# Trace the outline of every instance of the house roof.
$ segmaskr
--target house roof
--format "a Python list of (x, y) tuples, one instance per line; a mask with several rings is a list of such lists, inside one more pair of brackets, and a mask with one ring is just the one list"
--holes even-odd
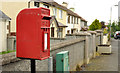
[(67, 9), (67, 10), (68, 15), (72, 15), (80, 18), (82, 17), (80, 16), (76, 13), (75, 13), (69, 9)]
[(68, 27), (60, 22), (58, 22), (58, 26), (61, 27)]
[(6, 19), (11, 20), (11, 18), (9, 17), (4, 13), (0, 10), (0, 18), (2, 19)]
[(67, 9), (68, 16), (69, 15), (70, 15), (78, 17), (83, 21), (87, 22), (84, 18), (80, 16), (76, 13), (72, 11), (69, 9)]
[(52, 6), (62, 9), (66, 11), (67, 11), (68, 15), (70, 15), (78, 17), (83, 21), (88, 22), (76, 13), (72, 11), (66, 7), (59, 4), (53, 0), (30, 0), (32, 1), (45, 3)]
[(66, 10), (68, 9), (64, 6), (63, 6), (52, 0), (30, 0), (32, 1), (45, 3), (52, 6), (57, 7), (64, 10)]
[(50, 19), (50, 23), (51, 25), (54, 20), (55, 20), (56, 23), (58, 27), (67, 27), (67, 26), (61, 23), (56, 20), (55, 16), (52, 16), (51, 21)]
[(32, 0), (30, 1), (41, 2), (54, 2), (54, 0)]
[(87, 22), (84, 18), (81, 17), (81, 20)]

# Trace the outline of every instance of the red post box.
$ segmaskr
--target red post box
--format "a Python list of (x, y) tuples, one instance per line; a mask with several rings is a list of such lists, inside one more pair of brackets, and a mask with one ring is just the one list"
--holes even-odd
[(17, 44), (16, 42), (17, 46), (17, 49), (16, 54), (17, 52), (17, 57), (21, 58), (36, 59), (42, 60), (48, 58), (49, 58), (50, 54), (50, 18), (51, 20), (50, 14), (50, 10), (45, 8), (39, 7), (41, 8), (30, 8), (24, 9), (21, 11), (20, 12), (17, 17), (17, 33), (16, 38)]

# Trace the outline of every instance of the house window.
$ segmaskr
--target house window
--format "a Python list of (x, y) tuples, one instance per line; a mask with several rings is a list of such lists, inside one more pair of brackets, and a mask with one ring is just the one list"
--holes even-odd
[(71, 22), (73, 25), (73, 16), (71, 16)]
[(70, 23), (70, 16), (68, 16), (68, 23)]
[(45, 8), (49, 8), (49, 6), (44, 4), (43, 7)]
[(80, 20), (80, 25), (82, 28), (82, 20)]
[(70, 34), (70, 30), (67, 30), (67, 34)]
[(59, 18), (62, 19), (62, 10), (59, 10)]
[(34, 2), (34, 6), (36, 7), (39, 7), (39, 2)]
[(71, 34), (73, 34), (74, 30), (72, 28), (71, 30)]
[(87, 22), (84, 22), (84, 26), (87, 26)]
[(77, 19), (77, 25), (78, 23), (78, 17)]
[(74, 17), (74, 24), (76, 24), (76, 17)]
[(7, 35), (8, 37), (10, 34), (10, 27), (11, 21), (9, 21), (9, 24), (7, 26), (7, 32), (8, 30)]
[(57, 36), (58, 38), (62, 38), (63, 34), (63, 28), (58, 28)]
[(55, 16), (56, 18), (57, 16), (57, 9), (55, 8), (53, 8), (53, 13)]

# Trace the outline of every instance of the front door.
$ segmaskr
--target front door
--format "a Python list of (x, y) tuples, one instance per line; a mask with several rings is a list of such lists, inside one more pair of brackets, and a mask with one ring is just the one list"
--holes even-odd
[(71, 34), (73, 34), (73, 29), (71, 29)]

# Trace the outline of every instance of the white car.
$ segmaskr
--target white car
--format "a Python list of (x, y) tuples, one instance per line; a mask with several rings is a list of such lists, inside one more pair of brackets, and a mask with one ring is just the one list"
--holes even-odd
[(116, 39), (120, 38), (120, 31), (116, 31), (114, 35), (115, 40)]

